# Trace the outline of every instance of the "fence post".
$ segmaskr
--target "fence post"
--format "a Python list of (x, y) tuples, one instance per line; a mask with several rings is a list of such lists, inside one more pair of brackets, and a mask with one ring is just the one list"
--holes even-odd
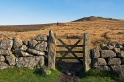
[(49, 33), (48, 46), (48, 68), (55, 70), (55, 66), (56, 52), (56, 42), (54, 34), (52, 30), (50, 30)]
[(88, 71), (91, 67), (91, 62), (90, 49), (90, 34), (88, 33), (84, 33), (84, 42), (83, 53), (84, 51), (83, 56), (83, 64), (84, 72)]

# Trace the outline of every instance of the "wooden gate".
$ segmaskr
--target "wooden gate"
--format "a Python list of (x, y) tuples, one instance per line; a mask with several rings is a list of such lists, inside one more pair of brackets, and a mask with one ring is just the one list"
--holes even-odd
[[(62, 59), (76, 59), (82, 64), (83, 64), (83, 60), (82, 62), (83, 56), (83, 44), (82, 39), (83, 41), (83, 36), (56, 36), (56, 39), (62, 44), (60, 45), (61, 44), (56, 44), (56, 47), (60, 47), (58, 48), (60, 49), (55, 52), (60, 54), (63, 53), (61, 57), (58, 57), (57, 55), (56, 59), (59, 59), (57, 60), (62, 61)], [(66, 43), (62, 40), (72, 40), (70, 41), (75, 40), (77, 41), (75, 43), (70, 45), (70, 43)], [(64, 47), (67, 49), (65, 50), (61, 50), (61, 48), (62, 48)], [(71, 56), (72, 57), (67, 56), (69, 55), (69, 53), (73, 55), (73, 57)], [(78, 46), (79, 50), (75, 50), (73, 49), (77, 48)], [(80, 58), (79, 55), (76, 54), (79, 53), (81, 54)]]
[[(59, 59), (60, 62), (62, 59), (75, 59), (73, 58), (77, 59), (80, 63), (84, 63), (83, 64), (84, 71), (88, 71), (90, 68), (91, 63), (90, 48), (90, 34), (88, 33), (84, 33), (84, 36), (56, 36), (52, 31), (52, 30), (49, 31), (48, 46), (48, 68), (53, 69), (55, 69), (56, 61), (54, 60)], [(74, 39), (79, 39), (74, 43), (76, 44), (71, 45), (67, 45), (62, 39), (69, 39), (73, 40)], [(68, 50), (66, 51), (59, 50), (59, 52), (56, 48), (58, 47), (64, 47)], [(83, 48), (79, 51), (74, 51), (72, 50), (76, 47), (81, 47)], [(65, 53), (61, 56), (63, 57), (56, 57), (56, 53), (62, 53), (64, 52)], [(69, 54), (67, 53), (71, 53), (74, 57), (65, 57)], [(78, 57), (77, 54), (74, 53), (82, 53), (82, 57)], [(56, 42), (56, 38), (61, 44), (62, 45), (57, 45)], [(82, 44), (80, 45), (78, 45), (81, 40), (83, 40)], [(82, 59), (84, 60), (81, 60)]]

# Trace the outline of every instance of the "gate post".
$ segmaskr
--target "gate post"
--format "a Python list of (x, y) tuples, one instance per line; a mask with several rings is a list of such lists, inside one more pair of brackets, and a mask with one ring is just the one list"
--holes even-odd
[(84, 72), (88, 71), (91, 67), (91, 62), (90, 49), (90, 34), (88, 33), (84, 33), (84, 42), (83, 53), (84, 51), (83, 56), (83, 64)]
[(48, 68), (55, 70), (55, 66), (56, 52), (56, 42), (54, 34), (52, 30), (50, 30), (49, 33), (48, 46)]

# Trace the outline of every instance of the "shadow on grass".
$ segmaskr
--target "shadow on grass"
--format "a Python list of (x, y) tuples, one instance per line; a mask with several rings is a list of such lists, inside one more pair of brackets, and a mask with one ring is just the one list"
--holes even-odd
[(39, 75), (42, 75), (42, 68), (38, 68), (40, 69), (34, 69), (36, 70), (32, 73)]

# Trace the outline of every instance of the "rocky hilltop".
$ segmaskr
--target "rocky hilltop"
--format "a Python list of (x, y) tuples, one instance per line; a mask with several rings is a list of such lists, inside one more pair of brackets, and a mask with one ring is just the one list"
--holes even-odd
[(72, 22), (78, 22), (85, 21), (89, 21), (102, 20), (121, 20), (119, 19), (107, 18), (101, 17), (97, 16), (99, 17), (95, 16), (91, 16), (89, 17), (85, 17), (78, 19)]

